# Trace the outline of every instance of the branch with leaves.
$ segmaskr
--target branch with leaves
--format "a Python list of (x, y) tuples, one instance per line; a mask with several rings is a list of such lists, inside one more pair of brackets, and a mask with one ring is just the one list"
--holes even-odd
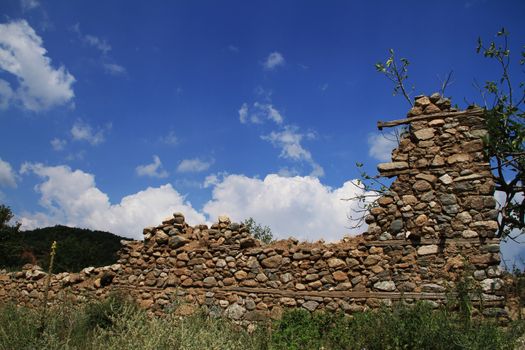
[[(496, 61), (501, 70), (501, 77), (496, 81), (486, 81), (483, 87), (483, 97), (488, 127), (488, 134), (484, 139), (486, 146), (486, 151), (491, 160), (496, 185), (495, 189), (503, 193), (503, 199), (500, 204), (499, 237), (510, 237), (513, 230), (523, 233), (525, 228), (525, 194), (524, 190), (525, 178), (525, 112), (522, 107), (525, 97), (524, 81), (515, 86), (511, 79), (510, 69), (512, 61), (509, 43), (509, 33), (503, 28), (496, 35), (496, 41), (492, 41), (485, 45), (482, 39), (478, 38), (478, 45), (476, 51), (485, 57)], [(525, 50), (521, 50), (519, 63), (522, 67), (525, 63)], [(486, 100), (491, 100), (490, 105)]]
[(386, 63), (379, 62), (374, 65), (377, 71), (385, 75), (388, 79), (394, 83), (393, 96), (397, 95), (401, 92), (402, 96), (407, 100), (411, 107), (413, 106), (413, 102), (410, 96), (410, 92), (405, 88), (405, 82), (408, 78), (408, 67), (410, 63), (406, 58), (401, 58), (397, 61), (394, 50), (390, 48), (389, 53), (390, 55), (385, 62)]

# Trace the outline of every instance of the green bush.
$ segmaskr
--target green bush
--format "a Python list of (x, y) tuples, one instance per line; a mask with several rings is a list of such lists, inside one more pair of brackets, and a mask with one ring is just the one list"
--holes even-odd
[(402, 303), (372, 311), (357, 313), (350, 317), (341, 313), (310, 313), (303, 309), (294, 309), (285, 312), (281, 320), (259, 325), (253, 334), (225, 319), (208, 317), (202, 310), (192, 316), (181, 318), (172, 314), (162, 317), (153, 317), (124, 298), (114, 295), (103, 301), (98, 301), (81, 306), (64, 303), (48, 310), (45, 327), (40, 326), (40, 315), (39, 310), (0, 304), (0, 350), (25, 349), (80, 349), (84, 350), (139, 349), (173, 349), (196, 350), (207, 349), (278, 350), (285, 349), (316, 350), (369, 349), (514, 349), (518, 338), (525, 334), (525, 323), (515, 322), (502, 329), (491, 321), (475, 320), (465, 323), (462, 315), (444, 310), (434, 310), (428, 303), (418, 303), (408, 306)]
[(420, 302), (413, 305), (398, 303), (391, 309), (385, 307), (375, 311), (369, 311), (355, 314), (351, 317), (341, 314), (317, 313), (311, 314), (301, 309), (287, 311), (281, 320), (274, 325), (270, 348), (275, 349), (367, 349), (371, 350), (376, 349), (511, 349), (519, 336), (524, 335), (524, 323), (515, 323), (506, 329), (499, 327), (491, 321), (476, 320), (466, 323), (462, 315), (441, 310), (434, 310), (429, 303)]

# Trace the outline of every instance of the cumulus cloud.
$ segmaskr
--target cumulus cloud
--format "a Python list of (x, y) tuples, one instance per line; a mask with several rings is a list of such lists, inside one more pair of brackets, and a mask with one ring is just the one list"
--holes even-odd
[(52, 67), (50, 58), (46, 56), (47, 51), (43, 46), (43, 41), (25, 20), (19, 20), (0, 24), (0, 69), (10, 74), (17, 79), (18, 87), (13, 87), (5, 80), (0, 79), (0, 106), (7, 107), (11, 102), (16, 103), (31, 111), (41, 111), (58, 105), (62, 105), (74, 99), (74, 92), (72, 86), (76, 79), (62, 66), (57, 69)]
[(78, 141), (86, 141), (92, 145), (99, 145), (105, 141), (105, 134), (110, 128), (111, 130), (111, 125), (108, 124), (105, 128), (99, 128), (98, 130), (94, 130), (94, 128), (88, 124), (82, 121), (78, 120), (72, 127), (70, 131), (73, 140)]
[(9, 187), (16, 188), (17, 186), (17, 176), (8, 162), (4, 161), (0, 158), (0, 186), (5, 187)]
[(241, 221), (251, 216), (258, 222), (270, 226), (278, 238), (286, 238), (292, 236), (305, 240), (317, 240), (321, 238), (331, 241), (338, 240), (346, 234), (354, 234), (361, 233), (365, 229), (347, 229), (351, 224), (348, 218), (352, 208), (356, 209), (358, 204), (341, 200), (364, 192), (349, 181), (344, 183), (340, 188), (333, 189), (322, 184), (317, 178), (309, 177), (284, 177), (274, 174), (269, 174), (263, 180), (239, 175), (229, 175), (215, 185), (212, 192), (212, 199), (204, 205), (203, 210), (211, 219), (226, 214), (236, 221)]
[(313, 240), (324, 239), (330, 241), (337, 240), (348, 234), (362, 233), (366, 229), (348, 229), (352, 225), (347, 216), (358, 207), (356, 203), (340, 200), (362, 194), (363, 190), (348, 181), (338, 188), (332, 188), (321, 183), (318, 179), (311, 177), (283, 177), (276, 174), (267, 175), (264, 179), (251, 178), (243, 175), (233, 175), (219, 174), (207, 178), (208, 183), (212, 188), (212, 197), (199, 212), (182, 195), (169, 184), (157, 187), (152, 187), (124, 197), (117, 203), (111, 203), (107, 194), (97, 187), (94, 176), (81, 170), (73, 170), (67, 166), (47, 166), (36, 163), (27, 163), (22, 166), (21, 174), (33, 173), (42, 179), (35, 189), (40, 195), (41, 211), (20, 215), (23, 228), (28, 229), (58, 224), (110, 231), (127, 237), (142, 239), (141, 231), (144, 227), (158, 224), (166, 217), (177, 211), (182, 212), (191, 225), (213, 221), (220, 215), (226, 214), (238, 222), (250, 217), (263, 224), (271, 227), (277, 238), (285, 238), (292, 236), (305, 240)]
[(22, 228), (29, 229), (57, 224), (105, 230), (127, 237), (138, 239), (142, 239), (142, 229), (147, 226), (157, 225), (166, 217), (175, 212), (183, 212), (188, 222), (193, 225), (205, 222), (205, 217), (194, 209), (190, 203), (169, 184), (157, 187), (150, 187), (146, 189), (122, 198), (120, 203), (112, 204), (107, 194), (100, 190), (96, 185), (94, 175), (78, 170), (73, 170), (66, 166), (46, 166), (41, 164), (27, 163), (22, 167), (22, 173), (34, 173), (43, 180), (35, 189), (40, 195), (40, 204), (46, 211), (31, 213), (26, 213), (21, 215)]
[(198, 158), (193, 158), (195, 159), (185, 159), (181, 161), (177, 168), (177, 172), (181, 173), (194, 172), (200, 172), (208, 170), (209, 168), (213, 163), (213, 161), (204, 161)]
[(264, 69), (269, 70), (273, 70), (280, 66), (284, 65), (285, 64), (285, 60), (282, 54), (278, 52), (273, 52), (269, 54), (269, 55), (266, 59), (263, 64)]
[(266, 103), (254, 102), (251, 108), (249, 107), (247, 103), (243, 103), (238, 112), (240, 122), (244, 124), (249, 123), (258, 124), (262, 124), (266, 120), (270, 120), (279, 125), (282, 124), (284, 119), (281, 113), (270, 103)]
[(53, 138), (50, 142), (50, 143), (52, 147), (55, 151), (63, 151), (68, 141), (56, 138)]
[(286, 125), (282, 131), (274, 131), (267, 135), (261, 137), (263, 140), (268, 141), (276, 147), (281, 149), (280, 157), (296, 161), (303, 161), (311, 165), (312, 169), (311, 176), (319, 177), (324, 176), (324, 171), (322, 167), (315, 162), (310, 152), (301, 145), (302, 139), (312, 139), (316, 136), (312, 133), (303, 134), (299, 132), (297, 128), (292, 126)]
[(391, 161), (391, 153), (393, 149), (397, 147), (398, 144), (396, 136), (394, 133), (383, 134), (381, 133), (372, 133), (374, 134), (369, 134), (368, 138), (369, 152), (369, 156), (383, 162)]
[(165, 178), (169, 176), (168, 172), (163, 169), (162, 168), (162, 164), (160, 159), (157, 155), (153, 155), (153, 163), (148, 164), (144, 165), (140, 165), (136, 167), (136, 171), (137, 175), (142, 176), (146, 176), (160, 178)]

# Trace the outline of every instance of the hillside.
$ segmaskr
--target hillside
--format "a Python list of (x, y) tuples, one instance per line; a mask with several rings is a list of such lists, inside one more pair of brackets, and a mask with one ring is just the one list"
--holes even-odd
[(50, 248), (53, 241), (57, 241), (58, 247), (55, 262), (54, 273), (67, 271), (76, 272), (87, 266), (102, 266), (115, 263), (117, 259), (117, 252), (121, 247), (121, 242), (124, 238), (108, 232), (88, 230), (57, 225), (53, 227), (49, 227), (26, 231), (14, 232), (6, 230), (0, 230), (0, 269), (19, 269), (26, 263), (35, 263), (47, 269), (48, 265)]

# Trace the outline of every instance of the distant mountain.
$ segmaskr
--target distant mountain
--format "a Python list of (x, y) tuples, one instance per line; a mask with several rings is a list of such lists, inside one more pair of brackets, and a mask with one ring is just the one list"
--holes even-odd
[(122, 246), (120, 241), (127, 239), (108, 232), (88, 230), (57, 225), (53, 227), (49, 227), (26, 231), (0, 230), (0, 269), (16, 270), (21, 268), (24, 264), (29, 263), (37, 264), (47, 270), (49, 262), (50, 247), (53, 241), (57, 241), (57, 250), (53, 272), (77, 272), (87, 266), (103, 266), (112, 264), (117, 261), (117, 252)]

